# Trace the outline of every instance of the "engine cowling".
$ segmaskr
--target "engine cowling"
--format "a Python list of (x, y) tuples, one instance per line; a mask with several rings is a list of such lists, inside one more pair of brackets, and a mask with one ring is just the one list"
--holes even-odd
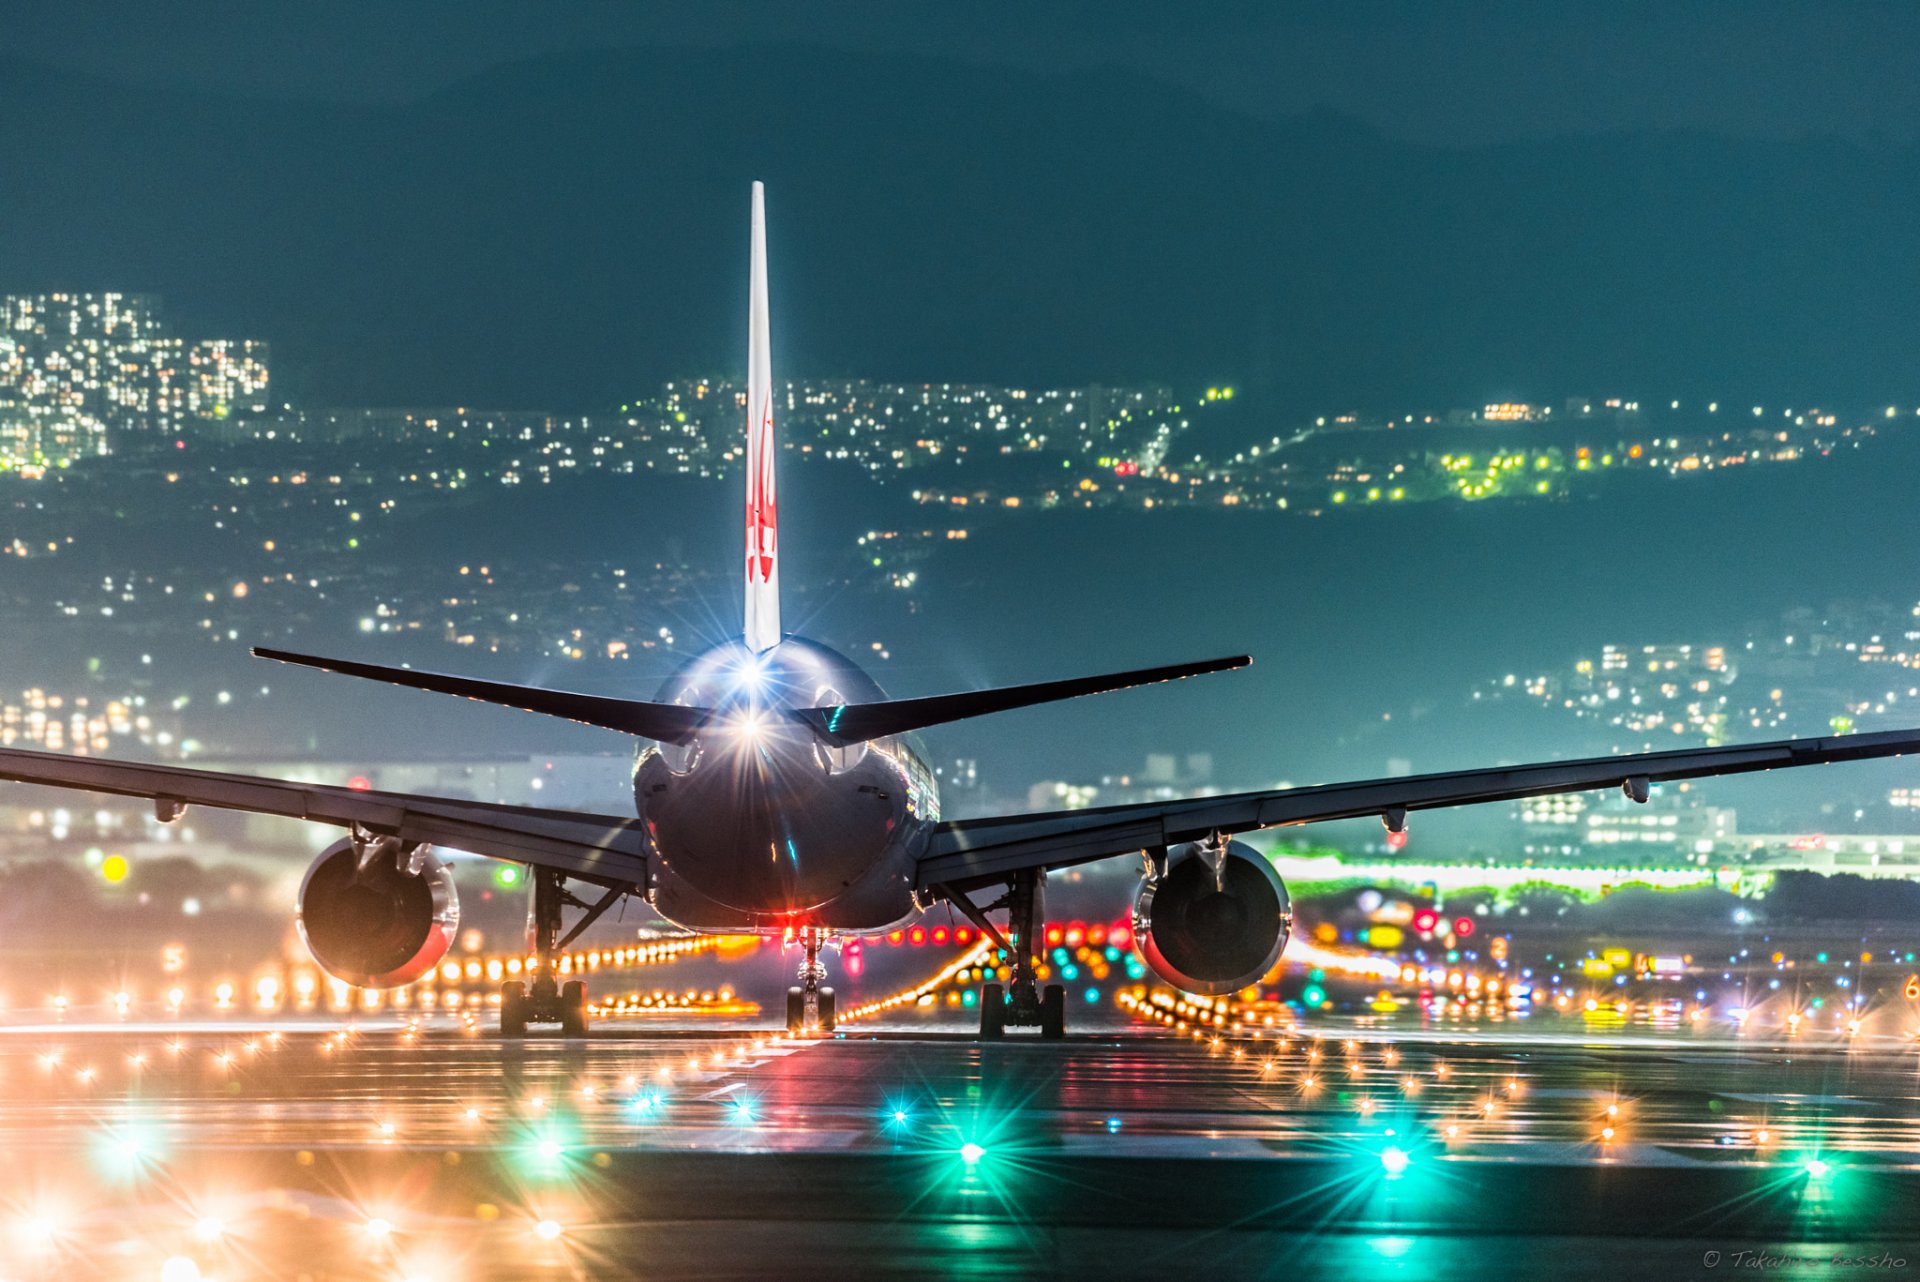
[(303, 940), (318, 964), (332, 977), (359, 987), (388, 988), (409, 984), (431, 970), (448, 953), (458, 929), (459, 908), (451, 870), (424, 846), (381, 850), (363, 868), (351, 842), (344, 839), (327, 848), (308, 870), (298, 894), (297, 921)]
[(1277, 962), (1291, 934), (1291, 904), (1285, 884), (1270, 862), (1246, 844), (1230, 841), (1216, 874), (1216, 860), (1197, 843), (1170, 848), (1163, 876), (1143, 881), (1134, 908), (1134, 936), (1148, 965), (1162, 979), (1185, 991), (1213, 996), (1231, 993), (1259, 981)]

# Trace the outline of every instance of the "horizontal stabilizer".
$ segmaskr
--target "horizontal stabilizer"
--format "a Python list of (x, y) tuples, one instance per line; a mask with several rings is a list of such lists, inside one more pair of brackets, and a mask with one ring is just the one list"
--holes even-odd
[(846, 745), (971, 717), (1246, 666), (1252, 659), (1243, 655), (1194, 663), (940, 696), (865, 704), (848, 704), (797, 710), (794, 714), (832, 744)]
[(689, 742), (711, 714), (709, 709), (603, 697), (373, 664), (323, 658), (257, 647), (251, 652), (258, 657), (411, 688), (443, 693), (615, 730), (639, 737), (678, 744)]

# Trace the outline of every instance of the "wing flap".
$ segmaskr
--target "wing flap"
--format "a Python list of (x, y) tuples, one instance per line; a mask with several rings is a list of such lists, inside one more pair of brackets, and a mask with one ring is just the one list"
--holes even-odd
[(1712, 748), (1688, 749), (1395, 778), (1064, 812), (948, 822), (938, 826), (916, 874), (920, 885), (946, 884), (966, 888), (989, 883), (1026, 868), (1068, 866), (1155, 847), (1266, 828), (1499, 801), (1620, 786), (1630, 781), (1656, 783), (1920, 753), (1920, 729)]

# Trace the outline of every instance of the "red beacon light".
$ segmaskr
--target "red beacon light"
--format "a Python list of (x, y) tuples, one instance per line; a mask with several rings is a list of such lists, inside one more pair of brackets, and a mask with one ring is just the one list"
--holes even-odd
[(1473, 920), (1469, 917), (1462, 916), (1453, 922), (1454, 933), (1462, 938), (1469, 937), (1474, 934), (1475, 926)]
[(1422, 909), (1414, 916), (1413, 923), (1416, 930), (1425, 933), (1432, 932), (1438, 924), (1439, 916), (1437, 912), (1431, 909)]

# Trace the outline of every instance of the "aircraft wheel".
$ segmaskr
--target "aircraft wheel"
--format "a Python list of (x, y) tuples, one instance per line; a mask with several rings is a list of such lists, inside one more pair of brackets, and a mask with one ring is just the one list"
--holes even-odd
[(790, 987), (787, 994), (786, 1013), (786, 1032), (792, 1036), (799, 1036), (804, 1030), (804, 993), (800, 987)]
[(526, 985), (520, 981), (505, 981), (500, 988), (500, 1030), (503, 1037), (512, 1038), (524, 1037), (527, 1031), (528, 1015), (528, 1003)]
[(1065, 1033), (1065, 992), (1062, 985), (1046, 985), (1042, 993), (1040, 1008), (1041, 1038), (1049, 1040), (1061, 1040)]
[(586, 985), (581, 981), (576, 980), (565, 983), (560, 995), (560, 1019), (563, 1037), (585, 1037), (588, 1031), (589, 1021)]
[(824, 1035), (833, 1033), (835, 1027), (835, 1001), (834, 990), (829, 987), (822, 987), (818, 993), (819, 1032)]
[(998, 1039), (1004, 1034), (1006, 1017), (1006, 1005), (1004, 985), (996, 982), (982, 984), (981, 995), (981, 1024), (980, 1035), (982, 1039)]

